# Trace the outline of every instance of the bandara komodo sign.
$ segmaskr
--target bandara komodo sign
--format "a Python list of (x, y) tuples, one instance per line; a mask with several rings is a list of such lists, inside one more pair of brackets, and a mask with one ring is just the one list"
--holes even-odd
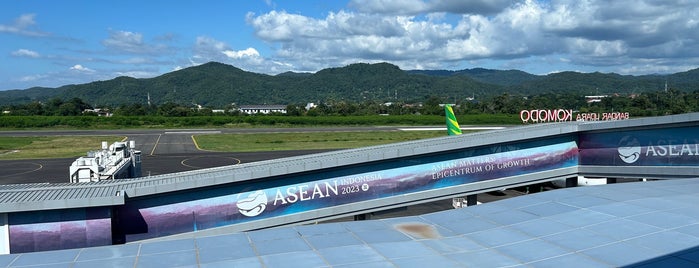
[(616, 112), (594, 113), (580, 113), (574, 114), (573, 109), (533, 109), (531, 110), (524, 110), (520, 111), (520, 118), (523, 123), (539, 123), (554, 122), (579, 121), (600, 121), (623, 120), (629, 119), (629, 112)]

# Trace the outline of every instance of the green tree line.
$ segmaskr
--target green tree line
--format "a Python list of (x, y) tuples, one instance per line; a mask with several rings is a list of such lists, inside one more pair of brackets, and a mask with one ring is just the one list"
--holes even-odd
[(517, 124), (519, 111), (533, 109), (570, 109), (585, 113), (614, 112), (627, 112), (633, 117), (655, 116), (695, 112), (699, 112), (699, 91), (685, 92), (671, 89), (667, 91), (648, 92), (630, 95), (614, 95), (601, 98), (599, 102), (588, 102), (585, 96), (566, 93), (558, 94), (550, 93), (533, 96), (510, 95), (506, 93), (483, 100), (466, 99), (455, 102), (448, 98), (430, 97), (424, 102), (416, 103), (394, 102), (394, 103), (330, 101), (306, 110), (305, 104), (292, 104), (287, 106), (287, 114), (253, 115), (242, 114), (233, 104), (222, 111), (216, 112), (212, 109), (181, 105), (171, 102), (159, 105), (126, 104), (115, 107), (100, 107), (114, 115), (109, 117), (101, 117), (87, 104), (79, 98), (64, 100), (54, 98), (45, 103), (37, 102), (2, 107), (4, 112), (0, 124), (1, 128), (37, 128), (58, 126), (119, 128), (124, 127), (158, 127), (215, 126), (260, 125), (392, 125), (400, 124), (411, 125), (438, 125), (443, 123), (443, 103), (454, 104), (455, 114), (465, 117), (462, 121), (469, 124)]

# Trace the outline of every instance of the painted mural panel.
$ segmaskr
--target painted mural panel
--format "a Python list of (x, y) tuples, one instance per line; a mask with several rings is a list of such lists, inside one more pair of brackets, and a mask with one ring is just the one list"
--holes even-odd
[(296, 175), (195, 192), (191, 191), (140, 200), (130, 200), (118, 212), (121, 230), (127, 242), (154, 237), (192, 231), (261, 219), (290, 215), (315, 209), (424, 191), (441, 189), (469, 183), (573, 166), (578, 164), (578, 150), (576, 142), (564, 137), (557, 143), (550, 145), (550, 141), (516, 145), (496, 146), (451, 153), (447, 155), (423, 156), (419, 159), (379, 164), (317, 174)]
[(580, 165), (622, 166), (699, 166), (699, 127), (695, 126), (685, 127), (645, 130), (625, 131), (602, 133), (580, 133), (579, 137), (580, 145)]
[(18, 253), (51, 250), (110, 245), (112, 244), (111, 227), (111, 217), (110, 208), (77, 208), (79, 209), (20, 212), (8, 214), (10, 246), (11, 253)]

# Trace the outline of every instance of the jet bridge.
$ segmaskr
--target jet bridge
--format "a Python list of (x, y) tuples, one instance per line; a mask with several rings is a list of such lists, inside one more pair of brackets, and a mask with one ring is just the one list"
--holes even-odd
[(73, 162), (69, 168), (70, 175), (69, 178), (71, 183), (93, 182), (107, 180), (141, 177), (141, 152), (135, 149), (135, 141), (132, 140), (128, 142), (115, 142), (108, 146), (108, 142), (102, 142), (102, 146), (101, 150), (88, 152), (86, 156), (80, 157)]

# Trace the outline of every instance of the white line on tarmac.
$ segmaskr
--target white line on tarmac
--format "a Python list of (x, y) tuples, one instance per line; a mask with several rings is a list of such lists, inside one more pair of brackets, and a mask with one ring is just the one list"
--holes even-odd
[(219, 134), (222, 132), (220, 131), (167, 131), (163, 133), (166, 134)]
[[(404, 131), (436, 131), (445, 130), (448, 128), (444, 127), (441, 128), (437, 127), (433, 128), (427, 127), (423, 127), (419, 128), (399, 128), (399, 130)], [(464, 130), (496, 130), (503, 129), (506, 127), (462, 127), (459, 129)]]

